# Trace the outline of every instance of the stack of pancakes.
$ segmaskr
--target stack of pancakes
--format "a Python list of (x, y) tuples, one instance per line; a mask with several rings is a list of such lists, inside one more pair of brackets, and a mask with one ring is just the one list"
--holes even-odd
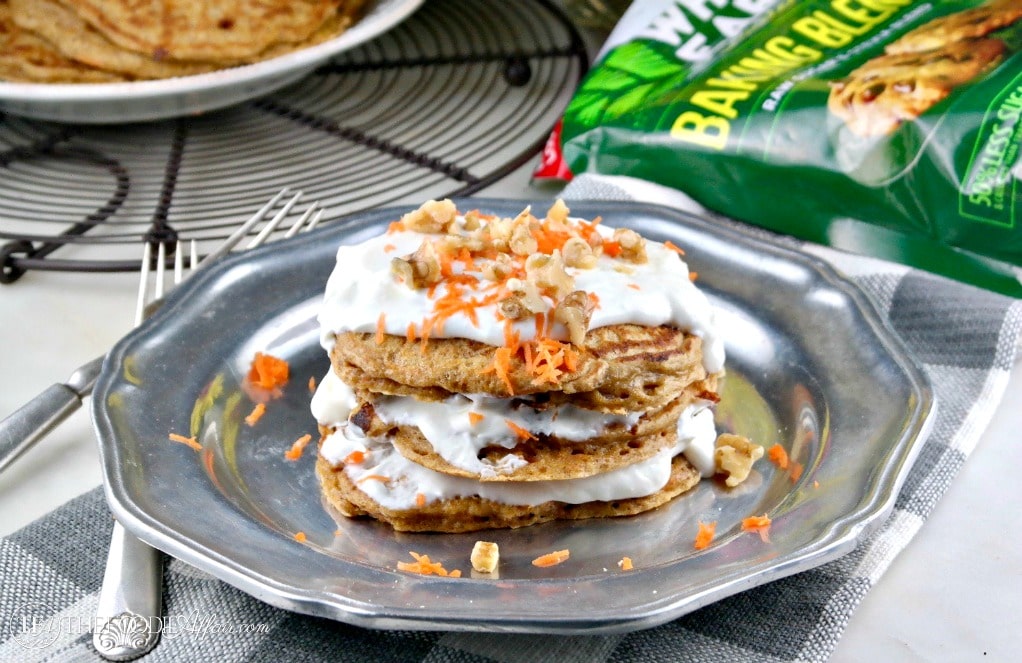
[(205, 0), (164, 0), (142, 3), (131, 0), (0, 0), (0, 79), (23, 82), (60, 83), (93, 83), (167, 78), (197, 74), (260, 61), (326, 41), (342, 33), (352, 23), (364, 0), (239, 0), (212, 2)]
[[(404, 217), (387, 235), (340, 250), (319, 320), (332, 368), (314, 395), (313, 410), (322, 431), (317, 469), (326, 501), (346, 516), (369, 515), (403, 531), (463, 532), (496, 527), (518, 527), (551, 520), (629, 515), (655, 508), (689, 489), (714, 471), (712, 406), (723, 359), (706, 298), (691, 285), (686, 264), (665, 246), (642, 240), (641, 252), (623, 255), (620, 246), (639, 237), (571, 219), (559, 201), (542, 220), (525, 211), (514, 220), (460, 214), (449, 201), (431, 202)], [(538, 242), (506, 242), (507, 236), (532, 237)], [(574, 302), (580, 317), (564, 312)], [(659, 315), (667, 324), (647, 324)], [(635, 296), (624, 302), (621, 289)]]

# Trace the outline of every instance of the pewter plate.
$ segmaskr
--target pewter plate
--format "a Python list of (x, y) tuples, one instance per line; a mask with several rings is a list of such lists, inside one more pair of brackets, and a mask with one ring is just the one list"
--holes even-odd
[(424, 0), (376, 0), (368, 3), (361, 18), (342, 34), (325, 42), (268, 60), (197, 75), (165, 79), (93, 84), (49, 84), (0, 81), (0, 111), (42, 120), (87, 124), (117, 124), (127, 122), (150, 121), (197, 114), (221, 108), (272, 92), (304, 77), (329, 58), (372, 39), (393, 27), (415, 11)]
[[(691, 268), (717, 308), (728, 351), (727, 374), (716, 416), (720, 429), (744, 434), (767, 447), (779, 442), (804, 469), (796, 480), (764, 459), (747, 482), (732, 491), (711, 480), (656, 511), (629, 518), (546, 524), (517, 530), (454, 535), (396, 533), (380, 523), (332, 516), (320, 501), (311, 452), (291, 462), (283, 454), (297, 437), (317, 430), (309, 411), (309, 377), (321, 378), (329, 361), (319, 345), (315, 315), (337, 246), (375, 236), (404, 210), (373, 211), (301, 237), (228, 258), (177, 288), (159, 313), (113, 348), (96, 388), (93, 405), (108, 498), (115, 516), (139, 538), (277, 607), (368, 627), (566, 633), (619, 632), (654, 626), (737, 592), (817, 566), (848, 552), (885, 519), (927, 432), (935, 401), (923, 374), (859, 290), (816, 259), (660, 206), (574, 202), (571, 211), (685, 247)], [(292, 380), (254, 428), (242, 422), (254, 405), (244, 390), (244, 376), (256, 351), (270, 352), (291, 362)], [(397, 561), (410, 561), (413, 550), (464, 572), (462, 580), (396, 572)], [(500, 544), (499, 577), (472, 576), (468, 557), (477, 538)], [(458, 206), (515, 216), (525, 202), (467, 199)], [(740, 529), (741, 519), (767, 513), (773, 520), (768, 543)], [(693, 548), (698, 521), (717, 521), (717, 538), (705, 552)], [(529, 562), (543, 553), (569, 548), (570, 560), (558, 566), (537, 569)], [(169, 432), (197, 435), (206, 449), (200, 453), (167, 440)], [(628, 555), (636, 569), (623, 573), (616, 563)]]

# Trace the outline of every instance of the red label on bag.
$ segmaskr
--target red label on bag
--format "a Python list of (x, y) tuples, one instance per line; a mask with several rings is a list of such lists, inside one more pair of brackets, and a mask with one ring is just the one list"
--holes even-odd
[(570, 181), (573, 176), (563, 158), (561, 147), (561, 136), (562, 122), (558, 120), (546, 142), (543, 149), (541, 162), (534, 171), (533, 178), (539, 180), (553, 180)]

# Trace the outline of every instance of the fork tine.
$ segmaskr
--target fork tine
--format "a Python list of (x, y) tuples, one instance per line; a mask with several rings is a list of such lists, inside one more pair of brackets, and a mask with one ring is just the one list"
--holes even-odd
[(174, 284), (176, 285), (181, 283), (183, 279), (183, 265), (182, 242), (178, 239), (175, 246), (174, 273)]
[(155, 290), (154, 299), (161, 298), (165, 292), (166, 254), (166, 242), (160, 241), (158, 245), (156, 268)]
[(277, 227), (290, 212), (294, 206), (302, 196), (302, 192), (298, 191), (267, 224), (256, 237), (249, 242), (246, 248), (251, 249), (261, 245)]
[(288, 229), (284, 235), (285, 239), (292, 237), (302, 230), (305, 225), (314, 214), (316, 215), (309, 228), (314, 227), (323, 213), (322, 209), (318, 207), (318, 203), (314, 202), (298, 220)]
[(134, 321), (135, 326), (139, 325), (143, 319), (147, 297), (150, 266), (152, 255), (152, 245), (145, 240), (141, 264), (139, 286)]
[(261, 208), (243, 224), (239, 227), (215, 250), (200, 261), (197, 266), (217, 259), (225, 255), (263, 219), (266, 215), (279, 201), (285, 195), (291, 192), (286, 187), (275, 195)]

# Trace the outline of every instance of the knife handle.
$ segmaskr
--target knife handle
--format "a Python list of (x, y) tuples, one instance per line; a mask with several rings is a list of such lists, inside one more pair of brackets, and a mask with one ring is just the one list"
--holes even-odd
[(0, 422), (0, 472), (4, 469), (27, 449), (48, 433), (82, 405), (82, 396), (66, 384), (54, 384)]

